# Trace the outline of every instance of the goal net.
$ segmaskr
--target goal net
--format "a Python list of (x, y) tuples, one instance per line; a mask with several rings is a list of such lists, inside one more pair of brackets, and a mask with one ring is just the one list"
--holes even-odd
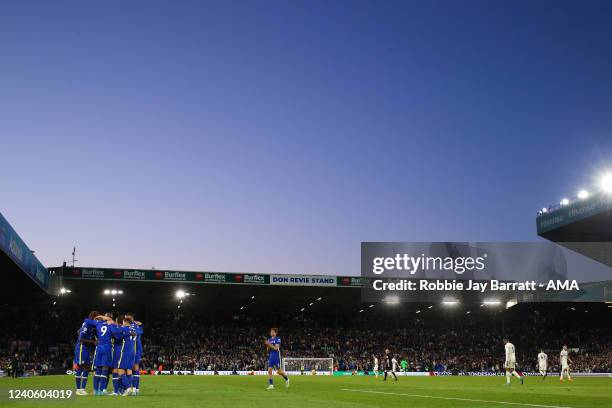
[(283, 370), (291, 374), (298, 375), (333, 375), (333, 358), (303, 358), (285, 357), (282, 362)]

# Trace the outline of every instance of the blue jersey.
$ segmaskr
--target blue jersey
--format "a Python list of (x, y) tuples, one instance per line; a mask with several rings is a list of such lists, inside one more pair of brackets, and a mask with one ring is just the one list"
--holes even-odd
[(89, 319), (85, 319), (83, 322), (81, 327), (78, 332), (77, 344), (82, 344), (82, 340), (91, 341), (95, 339), (96, 331), (96, 325), (94, 324), (87, 324)]
[(95, 326), (98, 343), (99, 346), (111, 346), (111, 337), (110, 325), (106, 321), (100, 320), (85, 319), (84, 323)]
[[(279, 346), (279, 350), (280, 349), (281, 340), (280, 337), (276, 336), (275, 337), (271, 337), (267, 340), (270, 344)], [(280, 352), (278, 349), (278, 351), (273, 349), (269, 349), (269, 357), (278, 357), (280, 356)]]
[(130, 328), (136, 333), (135, 352), (136, 355), (139, 356), (142, 354), (142, 348), (141, 337), (143, 333), (142, 325), (137, 325), (136, 323), (131, 323)]

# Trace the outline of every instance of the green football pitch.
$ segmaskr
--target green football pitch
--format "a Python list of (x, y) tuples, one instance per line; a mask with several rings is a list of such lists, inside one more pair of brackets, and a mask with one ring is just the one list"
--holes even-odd
[(250, 407), (265, 407), (276, 406), (304, 408), (339, 407), (432, 407), (457, 408), (528, 407), (553, 408), (566, 407), (579, 408), (612, 407), (612, 378), (576, 378), (573, 383), (560, 383), (558, 377), (550, 376), (544, 381), (536, 377), (527, 377), (524, 386), (514, 379), (510, 387), (504, 386), (505, 377), (400, 377), (398, 382), (390, 381), (386, 382), (370, 377), (292, 376), (290, 388), (285, 389), (283, 379), (275, 376), (275, 390), (266, 391), (267, 382), (264, 376), (145, 376), (141, 378), (141, 394), (135, 397), (81, 396), (60, 402), (48, 400), (8, 400), (7, 395), (8, 389), (71, 389), (74, 381), (70, 375), (16, 379), (0, 378), (0, 406), (10, 406), (21, 407), (55, 405), (102, 407), (120, 400), (132, 407)]

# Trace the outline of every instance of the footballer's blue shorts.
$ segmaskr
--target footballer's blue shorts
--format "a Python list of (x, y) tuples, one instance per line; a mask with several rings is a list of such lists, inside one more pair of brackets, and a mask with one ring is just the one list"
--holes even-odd
[(134, 365), (135, 357), (133, 350), (132, 351), (128, 351), (124, 350), (123, 352), (119, 352), (118, 360), (116, 369), (117, 368), (125, 370), (130, 370), (132, 369)]
[(74, 364), (81, 365), (91, 365), (92, 361), (92, 356), (93, 346), (85, 344), (77, 343), (74, 350)]
[(268, 366), (268, 368), (271, 368), (277, 370), (281, 368), (280, 363), (280, 357), (278, 353), (274, 353), (269, 355)]
[(134, 364), (135, 353), (134, 349), (127, 347), (123, 345), (116, 344), (113, 348), (112, 359), (112, 367), (119, 369), (132, 369)]
[(112, 367), (112, 345), (108, 344), (97, 345), (95, 352), (94, 367)]

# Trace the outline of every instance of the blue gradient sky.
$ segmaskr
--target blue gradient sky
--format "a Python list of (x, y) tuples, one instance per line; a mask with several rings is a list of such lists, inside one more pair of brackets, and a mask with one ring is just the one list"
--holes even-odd
[(0, 2), (0, 67), (1, 211), (46, 265), (59, 265), (77, 244), (81, 265), (286, 273), (358, 274), (360, 241), (499, 240), (534, 240), (536, 210), (588, 185), (612, 160), (612, 1), (505, 1), (187, 2), (12, 2)]

